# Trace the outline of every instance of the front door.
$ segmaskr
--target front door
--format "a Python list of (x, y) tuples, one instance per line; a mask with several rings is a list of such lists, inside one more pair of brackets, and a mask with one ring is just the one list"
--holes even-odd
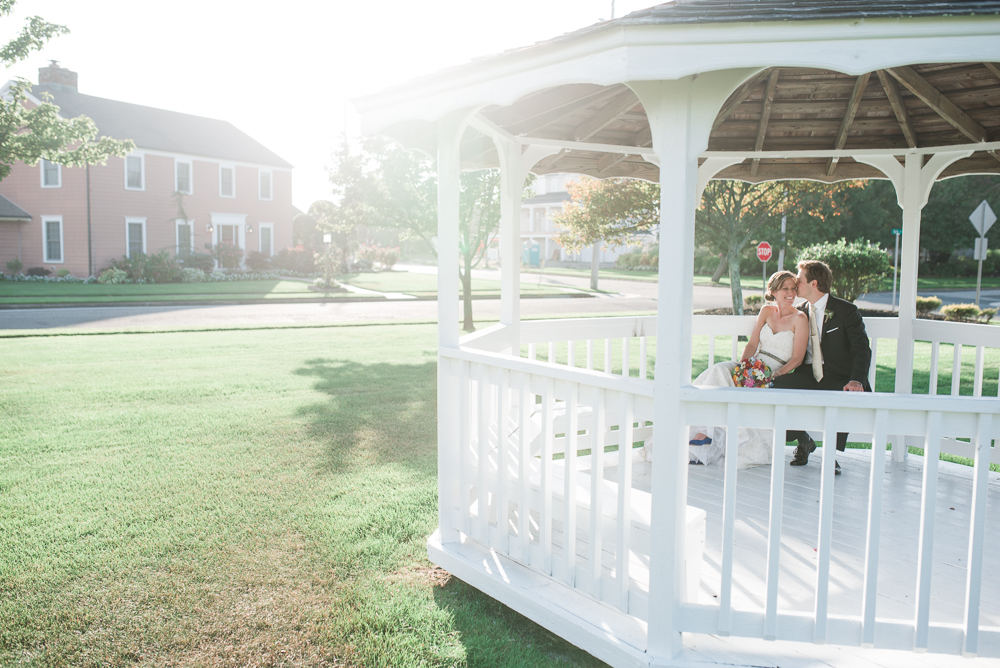
[(238, 225), (219, 224), (218, 228), (219, 230), (219, 243), (232, 245), (239, 247)]

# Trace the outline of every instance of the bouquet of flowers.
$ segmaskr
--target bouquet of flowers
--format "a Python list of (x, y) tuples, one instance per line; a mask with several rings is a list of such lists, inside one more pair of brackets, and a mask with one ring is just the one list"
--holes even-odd
[(755, 357), (750, 357), (745, 360), (740, 361), (733, 370), (732, 377), (736, 387), (757, 388), (769, 388), (773, 386), (771, 378), (771, 371), (768, 365), (761, 360)]

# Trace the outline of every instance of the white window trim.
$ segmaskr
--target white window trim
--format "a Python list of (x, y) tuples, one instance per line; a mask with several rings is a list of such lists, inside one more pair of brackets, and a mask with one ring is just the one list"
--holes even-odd
[[(223, 198), (235, 198), (236, 194), (236, 167), (232, 164), (227, 164), (219, 163), (219, 196)], [(223, 183), (222, 174), (223, 169), (230, 169), (232, 172), (232, 194), (228, 195), (224, 194), (222, 190)]]
[(175, 220), (175, 254), (180, 252), (180, 237), (179, 230), (180, 226), (185, 225), (190, 226), (190, 236), (189, 243), (190, 241), (189, 251), (194, 252), (194, 219), (181, 219), (179, 218)]
[(49, 185), (45, 183), (45, 164), (46, 160), (44, 158), (39, 160), (40, 176), (40, 184), (42, 188), (61, 188), (62, 186), (61, 171), (62, 165), (55, 163), (49, 163), (55, 165), (57, 168), (56, 172), (57, 176), (57, 183), (54, 185)]
[[(126, 190), (135, 191), (145, 191), (145, 163), (143, 154), (138, 154), (132, 153), (124, 159), (124, 186)], [(140, 161), (140, 176), (141, 186), (138, 188), (130, 187), (128, 184), (128, 159), (137, 157)]]
[(142, 253), (147, 255), (147, 233), (146, 224), (147, 218), (143, 217), (125, 217), (125, 253), (126, 257), (131, 257), (130, 252), (130, 246), (128, 233), (130, 224), (141, 223), (142, 229)]
[[(261, 201), (273, 201), (274, 197), (274, 185), (273, 172), (270, 170), (259, 169), (258, 172), (258, 196)], [(266, 173), (269, 183), (269, 196), (264, 198), (261, 194), (261, 179)]]
[[(186, 195), (193, 195), (193, 161), (187, 160), (175, 159), (175, 186), (174, 188), (175, 192), (180, 192)], [(184, 164), (188, 165), (189, 177), (188, 175), (189, 183), (189, 189), (186, 191), (181, 191), (179, 187), (178, 176), (178, 164)]]
[[(66, 252), (64, 240), (64, 232), (63, 217), (60, 215), (54, 215), (46, 216), (41, 216), (42, 230), (43, 253), (44, 263), (49, 264), (64, 264), (65, 260)], [(59, 241), (60, 245), (61, 259), (55, 260), (51, 259), (48, 254), (48, 222), (59, 222)]]
[[(268, 228), (270, 236), (271, 252), (267, 257), (273, 257), (274, 251), (274, 223), (260, 223), (258, 226), (259, 232)], [(262, 242), (263, 238), (263, 234), (259, 233), (258, 236), (258, 251), (263, 253), (263, 246)]]

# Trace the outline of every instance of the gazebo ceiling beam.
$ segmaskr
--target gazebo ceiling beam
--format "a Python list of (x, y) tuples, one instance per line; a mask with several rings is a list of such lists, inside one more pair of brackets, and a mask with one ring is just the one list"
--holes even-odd
[(911, 148), (885, 149), (887, 148), (824, 150), (819, 149), (791, 150), (750, 151), (724, 150), (708, 150), (703, 152), (700, 157), (737, 157), (755, 159), (791, 159), (814, 158), (850, 158), (854, 156), (879, 155), (890, 155), (901, 157), (911, 154), (920, 155), (928, 155), (972, 149), (976, 151), (1000, 151), (1000, 141), (975, 143), (975, 145), (967, 144)]
[(614, 87), (602, 89), (592, 94), (580, 97), (552, 109), (544, 113), (538, 114), (512, 125), (506, 127), (512, 135), (525, 135), (550, 124), (555, 123), (611, 96), (617, 93)]
[(584, 141), (590, 138), (626, 114), (639, 105), (639, 100), (630, 90), (626, 89), (619, 96), (577, 127), (573, 133), (573, 138), (578, 141)]
[(735, 94), (726, 102), (713, 123), (712, 131), (716, 130), (734, 111), (739, 105), (743, 103), (750, 94), (762, 81), (770, 76), (772, 67), (758, 73), (742, 84)]
[[(761, 116), (755, 146), (755, 151), (762, 151), (772, 106), (778, 81), (780, 70), (776, 68), (771, 71), (769, 78), (765, 96), (762, 105)], [(751, 176), (756, 176), (759, 165), (759, 160), (755, 159), (752, 163), (751, 168)]]
[[(853, 122), (871, 75), (870, 71), (858, 77), (856, 81), (839, 129), (835, 142), (834, 148), (838, 150), (843, 149), (846, 143), (850, 127)], [(833, 176), (839, 158), (831, 157), (827, 167), (827, 176)]]
[(903, 66), (886, 69), (889, 73), (946, 121), (974, 142), (981, 142), (990, 140), (988, 131), (945, 96), (942, 92), (935, 88), (911, 67)]
[(918, 146), (916, 138), (917, 136), (912, 126), (908, 111), (902, 98), (895, 80), (884, 71), (880, 69), (877, 74), (902, 131), (907, 143), (910, 148), (915, 148)]
[(1000, 68), (995, 63), (989, 62), (984, 62), (983, 65), (992, 73), (1000, 80)]

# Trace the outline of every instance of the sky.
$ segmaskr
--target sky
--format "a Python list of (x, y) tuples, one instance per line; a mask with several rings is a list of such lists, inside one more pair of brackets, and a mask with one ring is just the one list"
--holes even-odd
[[(484, 56), (545, 40), (612, 17), (612, 0), (382, 0), (378, 2), (300, 0), (260, 3), (225, 0), (88, 0), (19, 0), (10, 16), (0, 18), (0, 39), (7, 41), (21, 29), (27, 16), (35, 15), (70, 28), (70, 34), (53, 39), (41, 51), (3, 72), (2, 82), (19, 75), (36, 84), (38, 69), (53, 60), (78, 73), (80, 93), (229, 121), (293, 165), (293, 203), (303, 211), (315, 200), (330, 198), (327, 170), (340, 135), (357, 135), (358, 122), (351, 99)], [(614, 17), (656, 4), (656, 0), (614, 0)]]

